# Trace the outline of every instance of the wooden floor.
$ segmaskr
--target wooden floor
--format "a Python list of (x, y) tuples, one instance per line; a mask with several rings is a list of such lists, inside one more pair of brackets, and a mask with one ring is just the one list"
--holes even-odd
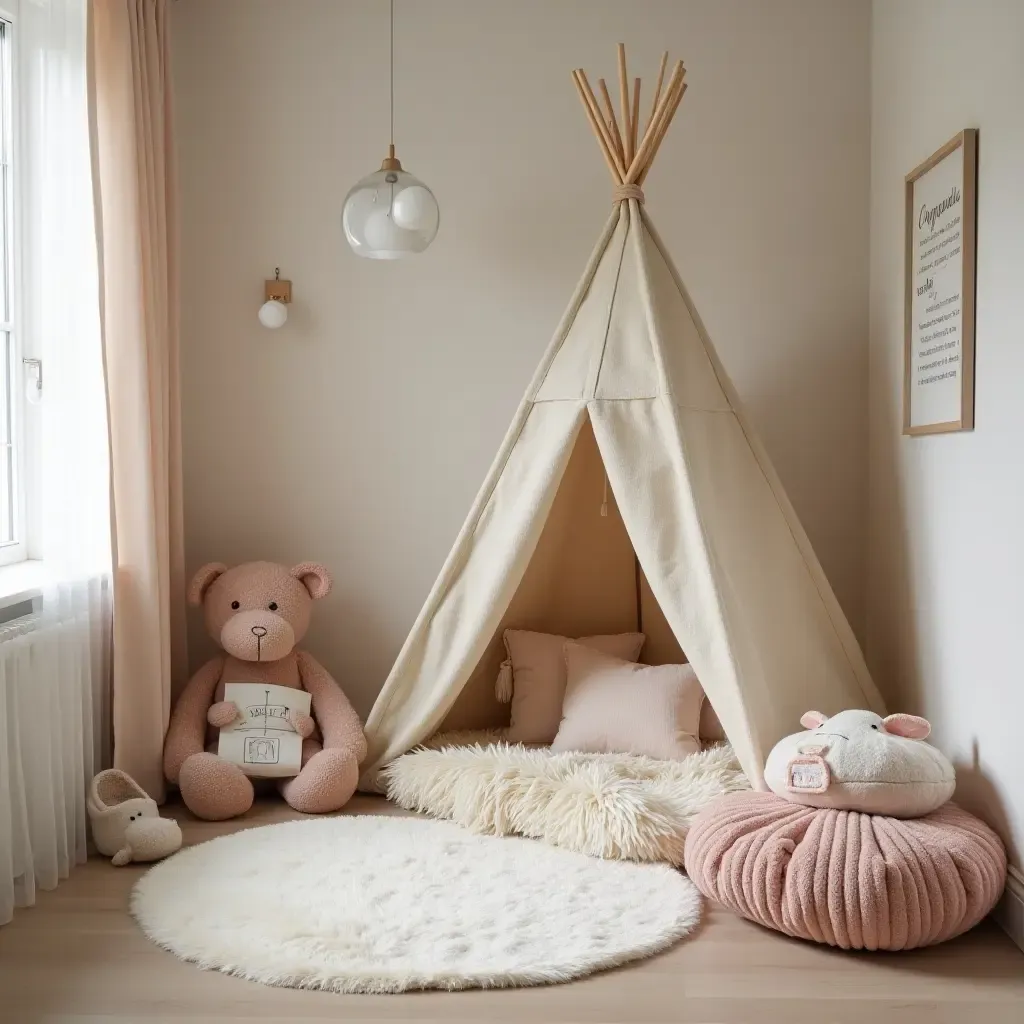
[[(1024, 1024), (1024, 956), (997, 927), (988, 922), (964, 937), (941, 946), (905, 954), (848, 954), (789, 939), (710, 906), (699, 931), (670, 951), (637, 964), (561, 986), (457, 993), (432, 992), (387, 996), (349, 996), (273, 988), (194, 968), (148, 942), (127, 913), (129, 891), (144, 868), (114, 868), (104, 859), (93, 859), (0, 931), (0, 1021), (14, 1024), (127, 1022), (248, 1024), (252, 1022), (335, 1021), (446, 1022), (450, 1021), (597, 1022), (624, 1024), (628, 1022), (829, 1024), (833, 1022), (960, 1024)], [(260, 804), (242, 822), (215, 824), (194, 821), (184, 809), (170, 808), (181, 823), (189, 844), (237, 829), (297, 816), (277, 801)], [(358, 796), (346, 810), (355, 813), (401, 813), (381, 800)]]

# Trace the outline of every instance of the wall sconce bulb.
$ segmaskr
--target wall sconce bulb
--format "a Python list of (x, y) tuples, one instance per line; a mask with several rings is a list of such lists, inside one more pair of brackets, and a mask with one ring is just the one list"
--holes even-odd
[(269, 329), (277, 329), (283, 326), (288, 318), (288, 311), (287, 306), (291, 301), (292, 294), (291, 281), (280, 279), (280, 268), (275, 268), (275, 278), (271, 280), (266, 280), (264, 290), (264, 303), (260, 308), (258, 315), (262, 325)]
[(261, 325), (269, 329), (278, 329), (286, 323), (288, 316), (287, 306), (283, 302), (273, 299), (265, 302), (260, 308), (258, 314)]

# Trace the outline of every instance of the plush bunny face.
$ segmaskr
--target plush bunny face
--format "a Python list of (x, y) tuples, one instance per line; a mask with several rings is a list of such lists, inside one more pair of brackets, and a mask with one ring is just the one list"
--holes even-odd
[(250, 562), (229, 569), (218, 563), (206, 564), (195, 576), (189, 590), (190, 603), (203, 606), (206, 624), (210, 633), (230, 655), (245, 661), (276, 661), (288, 655), (305, 634), (309, 626), (312, 601), (330, 592), (331, 578), (324, 567), (314, 563), (302, 563), (292, 568), (268, 562)]
[(892, 715), (885, 719), (870, 711), (848, 710), (829, 718), (818, 712), (808, 712), (800, 720), (807, 730), (784, 738), (773, 748), (766, 763), (765, 779), (771, 791), (791, 801), (812, 806), (838, 808), (899, 817), (917, 817), (936, 809), (951, 797), (956, 784), (953, 766), (939, 750), (923, 741), (931, 729), (926, 719), (908, 715)]

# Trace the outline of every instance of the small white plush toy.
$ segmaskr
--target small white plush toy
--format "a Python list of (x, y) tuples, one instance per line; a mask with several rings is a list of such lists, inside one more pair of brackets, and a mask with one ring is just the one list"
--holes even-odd
[(765, 782), (774, 793), (795, 803), (824, 808), (838, 808), (902, 818), (920, 817), (934, 810), (950, 799), (955, 789), (955, 771), (947, 757), (924, 741), (931, 731), (927, 719), (898, 713), (885, 718), (866, 710), (846, 710), (830, 718), (817, 711), (806, 712), (800, 720), (806, 731), (783, 738), (770, 752), (765, 769)]
[(177, 851), (182, 844), (182, 834), (176, 821), (160, 818), (156, 802), (125, 772), (109, 768), (95, 776), (89, 790), (87, 804), (94, 842), (99, 852), (110, 857), (114, 866), (123, 866), (132, 862), (148, 862), (161, 859)]

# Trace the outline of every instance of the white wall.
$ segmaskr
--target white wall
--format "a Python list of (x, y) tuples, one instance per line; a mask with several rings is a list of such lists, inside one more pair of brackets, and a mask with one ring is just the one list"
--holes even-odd
[[(1020, 640), (1024, 623), (1024, 462), (1022, 458), (1024, 353), (1019, 302), (1024, 291), (1024, 61), (1024, 4), (1009, 0), (876, 0), (873, 13), (871, 210), (870, 509), (867, 654), (876, 678), (894, 707), (927, 715), (935, 726), (935, 742), (958, 761), (958, 800), (977, 810), (1012, 842), (1017, 866), (1024, 848), (1024, 769), (1019, 732), (1024, 709)], [(973, 432), (917, 438), (901, 437), (903, 314), (904, 175), (963, 127), (979, 128), (978, 242), (976, 348), (976, 427)]]
[[(570, 68), (583, 64), (592, 78), (614, 74), (616, 41), (627, 41), (635, 70), (651, 82), (663, 46), (687, 58), (691, 86), (647, 185), (649, 205), (856, 629), (862, 625), (865, 545), (869, 89), (869, 6), (840, 0), (518, 0), (514, 3), (443, 0), (397, 3), (397, 141), (400, 158), (435, 189), (443, 211), (440, 235), (424, 258), (383, 265), (353, 257), (340, 232), (340, 210), (348, 186), (378, 166), (387, 144), (387, 3), (383, 0), (179, 0), (174, 9), (183, 264), (183, 377), (187, 552), (190, 571), (206, 560), (322, 559), (336, 574), (337, 586), (307, 640), (366, 713), (455, 535), (605, 219), (612, 187), (570, 81)], [(263, 282), (277, 264), (295, 285), (288, 328), (268, 333), (255, 320)], [(193, 620), (193, 659), (206, 651)]]

